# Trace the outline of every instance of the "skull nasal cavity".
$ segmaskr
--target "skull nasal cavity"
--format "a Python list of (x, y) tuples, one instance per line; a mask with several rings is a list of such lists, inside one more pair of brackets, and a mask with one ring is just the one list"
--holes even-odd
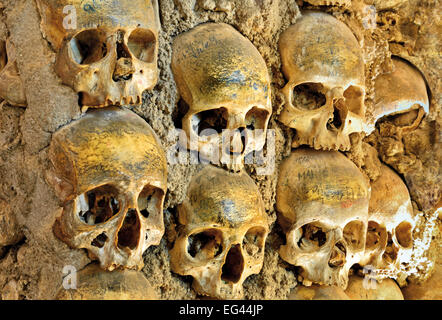
[(345, 264), (346, 260), (346, 249), (343, 243), (342, 242), (337, 242), (332, 250), (328, 263), (331, 268), (341, 267)]
[(122, 42), (117, 42), (117, 60), (113, 76), (113, 80), (117, 82), (123, 80), (130, 80), (135, 71), (129, 51), (125, 44)]
[(124, 220), (123, 224), (118, 233), (118, 247), (122, 248), (127, 247), (131, 249), (135, 249), (138, 245), (140, 233), (140, 222), (137, 214), (135, 210), (131, 209), (128, 212)]
[(130, 55), (129, 50), (123, 41), (123, 40), (117, 42), (117, 59), (124, 58), (130, 58)]
[(335, 129), (339, 129), (341, 128), (343, 124), (341, 115), (339, 109), (342, 108), (343, 99), (340, 99), (336, 101), (333, 101), (333, 106), (334, 110), (333, 112), (333, 116), (329, 121), (327, 124), (327, 128), (330, 130)]
[(228, 153), (231, 155), (239, 155), (243, 153), (245, 149), (246, 143), (245, 131), (245, 127), (240, 127), (233, 132), (229, 138), (230, 138), (229, 148)]
[(229, 251), (222, 269), (222, 274), (221, 279), (225, 281), (230, 282), (236, 283), (240, 280), (242, 273), (244, 269), (244, 260), (240, 249), (240, 245), (234, 245)]

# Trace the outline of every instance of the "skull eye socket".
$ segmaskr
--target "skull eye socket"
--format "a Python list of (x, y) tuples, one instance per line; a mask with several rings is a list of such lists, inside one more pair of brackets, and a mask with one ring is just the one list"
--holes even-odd
[(366, 238), (366, 249), (373, 249), (380, 246), (384, 246), (386, 242), (386, 229), (377, 223), (373, 221), (369, 221), (368, 224)]
[(326, 102), (326, 96), (322, 93), (323, 89), (323, 85), (319, 83), (304, 83), (297, 86), (293, 89), (293, 93), (292, 104), (297, 108), (304, 110), (314, 110), (324, 106)]
[(217, 108), (219, 109), (206, 110), (194, 115), (191, 120), (192, 129), (200, 136), (209, 136), (215, 134), (219, 134), (227, 128), (228, 111), (224, 108)]
[(80, 195), (77, 199), (77, 214), (81, 221), (89, 225), (95, 225), (103, 223), (109, 220), (120, 212), (120, 203), (118, 199), (118, 192), (113, 186), (105, 185), (92, 190)]
[(78, 64), (85, 65), (95, 63), (101, 60), (106, 56), (107, 52), (106, 37), (105, 33), (96, 29), (92, 29), (88, 30), (85, 30), (79, 33), (72, 38), (69, 43), (69, 48), (72, 59)]
[(348, 247), (353, 249), (355, 250), (359, 250), (363, 249), (365, 242), (362, 241), (365, 230), (364, 223), (360, 221), (351, 221), (344, 227), (343, 231), (343, 235), (346, 243)]
[(317, 222), (313, 222), (305, 225), (300, 228), (296, 230), (293, 236), (294, 237), (294, 241), (301, 250), (311, 252), (315, 251), (323, 246), (327, 241), (327, 229), (323, 226)]
[(138, 201), (138, 208), (142, 216), (147, 219), (149, 216), (153, 216), (160, 212), (162, 207), (163, 202), (162, 201), (164, 194), (163, 190), (149, 185), (144, 187), (143, 191), (139, 194)]
[(396, 238), (400, 246), (404, 247), (405, 248), (411, 248), (412, 246), (412, 225), (408, 222), (405, 221), (401, 223), (396, 227), (395, 232)]
[(264, 130), (266, 124), (266, 120), (268, 116), (269, 112), (260, 108), (256, 107), (253, 107), (252, 109), (247, 112), (245, 120), (246, 120), (246, 126), (248, 130), (251, 130), (260, 129)]
[(263, 247), (264, 247), (264, 242), (266, 231), (264, 228), (260, 227), (251, 227), (247, 232), (244, 237), (242, 245), (243, 251), (244, 251), (250, 256), (258, 258), (259, 257)]
[(2, 71), (7, 64), (8, 60), (8, 58), (6, 50), (6, 45), (5, 41), (0, 41), (0, 72)]
[(156, 44), (156, 40), (155, 36), (152, 31), (145, 29), (137, 28), (130, 34), (127, 45), (133, 56), (142, 61), (147, 63), (151, 63), (154, 61), (155, 55)]
[(363, 92), (361, 88), (354, 86), (349, 86), (345, 91), (343, 95), (345, 99), (345, 105), (348, 109), (349, 111), (362, 117), (366, 116), (365, 115), (363, 111), (362, 104), (362, 100)]
[(223, 249), (222, 244), (223, 241), (222, 232), (216, 229), (210, 229), (199, 233), (191, 235), (188, 238), (187, 251), (190, 256), (199, 260), (209, 260), (214, 258), (218, 256), (222, 253)]

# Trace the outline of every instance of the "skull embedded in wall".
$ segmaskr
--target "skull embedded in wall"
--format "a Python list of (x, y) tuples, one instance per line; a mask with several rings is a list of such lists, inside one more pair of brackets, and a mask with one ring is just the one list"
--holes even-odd
[(55, 300), (158, 300), (158, 297), (154, 290), (142, 273), (131, 270), (118, 270), (111, 272), (104, 271), (95, 264), (91, 264), (77, 273), (77, 286), (74, 290), (61, 288), (56, 296)]
[(366, 250), (364, 259), (359, 263), (362, 265), (370, 265), (378, 269), (386, 269), (395, 272), (399, 272), (401, 265), (410, 261), (413, 247), (413, 231), (415, 226), (414, 213), (409, 193), (405, 184), (399, 176), (391, 169), (385, 165), (382, 165), (380, 177), (371, 184), (372, 189), (369, 207), (369, 217), (366, 241)]
[(298, 285), (293, 289), (288, 298), (288, 300), (349, 300), (351, 299), (347, 296), (342, 288), (335, 286), (324, 286), (316, 285), (306, 286)]
[(264, 255), (264, 246), (269, 230), (267, 218), (262, 199), (258, 189), (251, 178), (243, 172), (239, 173), (231, 173), (222, 169), (211, 166), (207, 166), (192, 179), (187, 192), (187, 198), (179, 208), (179, 222), (178, 237), (170, 253), (172, 270), (181, 275), (189, 275), (193, 277), (193, 286), (198, 293), (221, 299), (232, 299), (241, 298), (243, 294), (242, 284), (248, 276), (259, 273), (262, 267)]
[(208, 23), (199, 26), (177, 37), (173, 45), (172, 71), (182, 99), (179, 107), (182, 114), (182, 129), (186, 132), (187, 140), (187, 148), (199, 152), (201, 157), (215, 164), (224, 163), (232, 169), (240, 169), (244, 156), (255, 150), (261, 150), (265, 143), (267, 125), (272, 112), (271, 105), (270, 80), (265, 62), (260, 54), (250, 41), (229, 25), (220, 23)]
[[(424, 117), (429, 111), (429, 102), (425, 80), (419, 71), (404, 60), (393, 56), (393, 72), (382, 74), (375, 81), (375, 108), (373, 114), (374, 123), (378, 122), (382, 136), (391, 136), (397, 139), (401, 140), (403, 135), (412, 131), (418, 127)], [(372, 131), (375, 125), (372, 125)]]
[(319, 12), (307, 12), (296, 23), (283, 32), (279, 41), (279, 46), (284, 74), (288, 81), (282, 91), (285, 97), (286, 102), (280, 117), (280, 121), (289, 127), (295, 129), (295, 135), (292, 146), (309, 145), (315, 149), (336, 150), (350, 150), (350, 134), (365, 131), (365, 108), (364, 103), (365, 89), (364, 62), (361, 49), (357, 40), (349, 28), (344, 24), (330, 15)]
[(301, 148), (294, 150), (290, 156), (281, 164), (276, 197), (276, 205), (279, 216), (279, 222), (286, 234), (286, 244), (281, 247), (280, 252), (281, 257), (289, 263), (300, 268), (300, 274), (307, 286), (310, 282), (327, 285), (335, 285), (345, 289), (347, 285), (349, 269), (363, 257), (366, 239), (366, 234), (370, 188), (368, 181), (354, 164), (342, 154), (336, 151), (319, 151)]
[[(347, 289), (345, 290), (345, 294), (347, 294), (351, 300), (404, 300), (404, 297), (398, 284), (392, 279), (384, 279), (380, 281), (374, 280), (375, 279), (364, 278), (354, 275), (352, 275), (349, 280), (349, 284)], [(367, 279), (369, 281), (373, 281), (373, 283), (367, 283)]]
[(9, 39), (6, 41), (0, 41), (0, 97), (7, 101), (10, 105), (15, 106), (26, 106), (27, 103), (23, 84), (18, 71), (16, 63), (16, 52), (15, 48)]
[(52, 167), (47, 176), (63, 204), (64, 209), (54, 228), (56, 235), (73, 248), (86, 248), (91, 258), (99, 260), (102, 268), (109, 270), (117, 268), (139, 269), (143, 266), (142, 254), (150, 245), (158, 245), (164, 232), (163, 205), (167, 187), (167, 168), (165, 154), (155, 133), (143, 119), (130, 111), (124, 109), (106, 108), (87, 113), (80, 119), (64, 127), (54, 134), (49, 153)]
[(96, 108), (113, 105), (142, 104), (142, 91), (154, 88), (158, 77), (157, 60), (159, 23), (156, 0), (87, 1), (81, 0), (70, 1), (64, 0), (38, 0), (42, 21), (42, 30), (58, 54), (55, 68), (63, 83), (73, 88), (80, 96), (80, 102), (84, 109), (88, 107)]

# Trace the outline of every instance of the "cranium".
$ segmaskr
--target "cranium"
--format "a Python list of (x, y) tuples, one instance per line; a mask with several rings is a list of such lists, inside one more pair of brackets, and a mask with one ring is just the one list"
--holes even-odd
[(290, 264), (301, 268), (300, 273), (306, 285), (312, 282), (327, 285), (335, 285), (345, 289), (350, 268), (362, 258), (365, 246), (370, 188), (368, 181), (354, 164), (342, 154), (336, 151), (317, 151), (310, 149), (296, 149), (281, 165), (276, 197), (276, 206), (279, 213), (279, 222), (286, 234), (286, 244), (281, 247), (280, 252), (281, 257)]
[(350, 298), (345, 294), (344, 290), (339, 287), (335, 286), (327, 286), (313, 285), (308, 287), (299, 285), (293, 289), (289, 296), (288, 300), (350, 300)]
[[(182, 119), (182, 127), (187, 136), (187, 147), (191, 150), (199, 151), (203, 158), (211, 160), (214, 154), (220, 155), (222, 164), (232, 164), (231, 168), (240, 168), (245, 155), (254, 150), (261, 150), (265, 144), (266, 131), (271, 112), (271, 105), (270, 80), (265, 62), (260, 54), (250, 41), (229, 25), (220, 23), (208, 23), (199, 26), (177, 37), (173, 46), (172, 68), (177, 86), (182, 98), (180, 112), (184, 115)], [(219, 156), (211, 163), (218, 164)]]
[(382, 164), (380, 177), (373, 183), (369, 208), (369, 217), (366, 242), (366, 251), (364, 259), (359, 263), (362, 265), (370, 265), (378, 269), (388, 269), (392, 271), (400, 271), (400, 264), (409, 262), (411, 258), (413, 243), (412, 233), (415, 226), (414, 213), (407, 187), (400, 177), (391, 169)]
[[(380, 120), (392, 124), (396, 129), (391, 133), (401, 139), (402, 135), (417, 128), (425, 114), (429, 112), (429, 102), (426, 84), (424, 79), (419, 71), (404, 60), (394, 57), (392, 59), (394, 68), (392, 72), (383, 74), (378, 77), (375, 82), (375, 108), (373, 113), (374, 123)], [(383, 124), (384, 127), (389, 124)], [(372, 125), (372, 131), (375, 125)]]
[(49, 172), (48, 178), (62, 202), (64, 209), (54, 228), (56, 235), (73, 248), (86, 248), (91, 258), (99, 260), (102, 268), (112, 270), (118, 267), (135, 269), (143, 267), (142, 254), (150, 245), (158, 245), (164, 232), (162, 207), (167, 187), (167, 170), (165, 154), (156, 135), (148, 124), (141, 118), (130, 111), (124, 109), (106, 108), (87, 113), (80, 119), (64, 127), (54, 134), (50, 147), (49, 155), (53, 168)]
[(26, 98), (23, 84), (18, 71), (16, 63), (16, 52), (15, 48), (9, 39), (6, 41), (0, 41), (0, 97), (7, 101), (10, 104), (14, 106), (26, 106)]
[(71, 87), (80, 94), (80, 101), (83, 107), (102, 107), (112, 105), (135, 104), (141, 104), (143, 91), (154, 87), (158, 77), (157, 63), (159, 22), (157, 14), (157, 1), (148, 0), (93, 1), (85, 0), (38, 0), (42, 19), (42, 28), (44, 33), (58, 53), (55, 69), (65, 84)]
[(158, 298), (155, 292), (141, 272), (137, 272), (132, 270), (116, 270), (112, 272), (107, 272), (102, 270), (96, 264), (92, 264), (77, 273), (76, 289), (69, 289), (61, 288), (56, 296), (56, 300), (156, 300)]
[(244, 173), (231, 173), (222, 169), (211, 166), (207, 166), (192, 179), (189, 186), (186, 199), (179, 209), (179, 221), (181, 225), (176, 242), (171, 252), (171, 266), (173, 271), (182, 275), (189, 275), (194, 278), (193, 285), (196, 291), (201, 294), (223, 299), (241, 298), (243, 292), (242, 285), (245, 279), (252, 274), (259, 273), (262, 267), (264, 255), (264, 246), (269, 229), (266, 214), (261, 196), (252, 179)]
[[(392, 279), (383, 279), (382, 281), (378, 281), (371, 279), (367, 276), (364, 278), (354, 275), (352, 275), (349, 280), (348, 288), (344, 292), (353, 300), (404, 300), (404, 297), (399, 287), (396, 282)], [(374, 281), (371, 284), (370, 281)]]
[(361, 132), (365, 129), (365, 113), (364, 98), (365, 94), (364, 63), (361, 49), (354, 35), (346, 25), (330, 15), (319, 12), (307, 12), (296, 23), (283, 32), (279, 41), (279, 46), (284, 74), (288, 81), (282, 91), (285, 96), (286, 102), (279, 120), (287, 126), (296, 130), (296, 135), (293, 141), (293, 147), (306, 144), (318, 149), (348, 150), (350, 146), (349, 134)]

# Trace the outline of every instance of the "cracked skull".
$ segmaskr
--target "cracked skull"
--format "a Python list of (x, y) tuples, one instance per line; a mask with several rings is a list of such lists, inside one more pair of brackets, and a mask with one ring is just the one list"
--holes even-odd
[(83, 0), (68, 1), (64, 0), (38, 0), (40, 10), (42, 18), (42, 30), (47, 38), (58, 52), (55, 68), (63, 83), (73, 88), (80, 96), (80, 102), (83, 108), (95, 108), (114, 105), (142, 104), (142, 91), (154, 88), (158, 77), (157, 61), (159, 21), (156, 0), (87, 1)]
[[(393, 67), (392, 72), (383, 74), (376, 78), (375, 85), (375, 108), (373, 114), (374, 123), (378, 122), (384, 136), (386, 135), (395, 137), (400, 140), (404, 134), (411, 132), (418, 127), (424, 117), (429, 111), (429, 100), (425, 80), (420, 72), (408, 62), (397, 57), (392, 57)], [(370, 131), (375, 129), (373, 124)]]
[(182, 116), (182, 128), (186, 133), (187, 138), (186, 147), (191, 150), (198, 151), (204, 159), (212, 160), (212, 164), (218, 164), (219, 160), (224, 164), (232, 164), (232, 167), (240, 168), (244, 156), (255, 150), (260, 151), (265, 143), (267, 125), (272, 112), (271, 105), (270, 80), (264, 59), (250, 41), (244, 37), (231, 26), (220, 23), (208, 23), (199, 26), (177, 37), (173, 45), (172, 71), (181, 96), (179, 108)]
[(336, 151), (319, 151), (301, 148), (294, 151), (283, 163), (280, 170), (276, 199), (279, 222), (286, 234), (286, 244), (281, 247), (280, 252), (282, 258), (289, 263), (300, 268), (300, 274), (304, 279), (304, 285), (314, 283), (339, 286), (344, 289), (347, 285), (349, 269), (355, 264), (359, 262), (364, 253), (366, 234), (370, 188), (368, 181), (354, 164), (342, 154)]
[(143, 266), (142, 254), (150, 245), (158, 245), (164, 232), (164, 226), (162, 209), (167, 186), (167, 170), (165, 154), (155, 133), (143, 119), (130, 111), (123, 109), (109, 108), (88, 112), (85, 116), (61, 129), (53, 135), (49, 154), (53, 169), (48, 171), (48, 180), (54, 187), (56, 193), (63, 203), (63, 212), (54, 227), (54, 231), (59, 238), (74, 248), (86, 248), (92, 259), (98, 259), (104, 269), (112, 270), (118, 267), (132, 269), (139, 269)]
[(410, 261), (413, 247), (413, 232), (415, 225), (415, 217), (409, 193), (405, 184), (399, 176), (391, 169), (387, 165), (382, 165), (380, 177), (373, 183), (369, 208), (369, 217), (366, 241), (366, 251), (364, 259), (359, 263), (362, 265), (370, 265), (379, 269), (385, 269), (398, 272), (402, 264)]
[(222, 299), (232, 299), (241, 298), (243, 294), (242, 284), (248, 276), (259, 273), (262, 267), (264, 255), (264, 246), (269, 229), (266, 214), (261, 196), (252, 179), (245, 173), (231, 173), (222, 169), (211, 166), (207, 166), (194, 177), (189, 186), (186, 199), (179, 209), (179, 217), (180, 227), (174, 247), (171, 251), (171, 266), (173, 271), (181, 275), (189, 275), (194, 278), (193, 285), (196, 291), (200, 294)]
[(23, 84), (18, 71), (16, 63), (16, 52), (15, 48), (9, 39), (5, 41), (0, 41), (0, 97), (7, 101), (10, 105), (17, 106), (26, 106), (27, 103)]
[(349, 134), (365, 131), (365, 108), (364, 104), (365, 88), (364, 65), (362, 51), (356, 38), (347, 26), (332, 16), (321, 12), (307, 12), (296, 23), (283, 32), (279, 41), (279, 48), (282, 60), (283, 72), (288, 81), (282, 91), (285, 97), (285, 105), (279, 119), (282, 123), (291, 128), (295, 129), (295, 136), (293, 142), (293, 147), (306, 144), (316, 149), (348, 150), (350, 146)]

